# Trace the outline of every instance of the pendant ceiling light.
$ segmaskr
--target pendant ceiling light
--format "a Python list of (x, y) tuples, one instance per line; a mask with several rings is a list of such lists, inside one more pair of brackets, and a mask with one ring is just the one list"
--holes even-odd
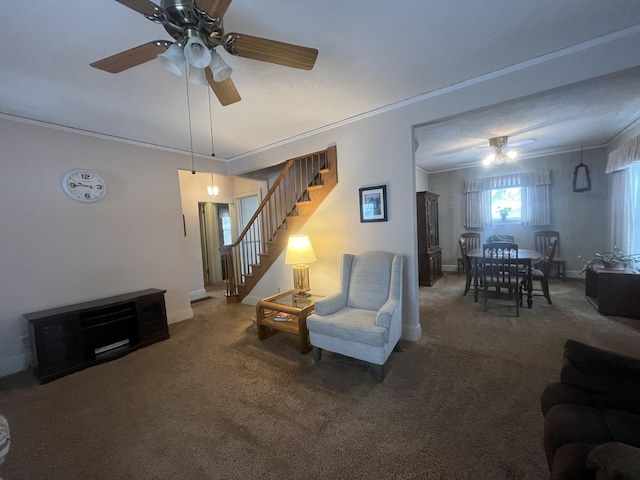
[(211, 173), (211, 185), (207, 187), (207, 191), (210, 197), (211, 196), (215, 196), (219, 195), (219, 188), (218, 186), (214, 184), (213, 176)]
[(518, 156), (518, 152), (508, 147), (507, 148), (508, 136), (493, 137), (489, 141), (492, 150), (483, 160), (483, 165), (488, 166), (494, 164), (499, 165), (514, 159)]

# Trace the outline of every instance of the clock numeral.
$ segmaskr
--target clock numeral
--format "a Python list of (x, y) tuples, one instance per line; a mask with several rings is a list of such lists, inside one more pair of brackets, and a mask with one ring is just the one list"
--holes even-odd
[(70, 188), (75, 188), (76, 186), (77, 185), (73, 182), (70, 182), (69, 185)]
[(87, 180), (89, 180), (91, 177), (92, 176), (86, 173), (81, 173), (81, 175), (82, 179)]
[(104, 187), (100, 184), (97, 184), (96, 187), (97, 190), (102, 190), (103, 188)]
[(89, 193), (85, 193), (84, 196), (87, 199), (91, 199), (91, 194)]

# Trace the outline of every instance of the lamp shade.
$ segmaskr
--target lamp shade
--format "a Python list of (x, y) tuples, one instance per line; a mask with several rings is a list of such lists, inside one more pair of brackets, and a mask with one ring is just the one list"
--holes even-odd
[(305, 264), (317, 261), (308, 235), (300, 234), (302, 235), (290, 235), (288, 239), (288, 243), (285, 261), (286, 264)]
[(181, 47), (176, 44), (172, 44), (166, 51), (158, 56), (158, 59), (161, 63), (168, 71), (177, 76), (183, 76), (185, 65), (185, 58)]
[(184, 55), (187, 61), (191, 66), (202, 69), (209, 65), (211, 61), (211, 52), (202, 40), (196, 35), (192, 35), (187, 42), (184, 48)]

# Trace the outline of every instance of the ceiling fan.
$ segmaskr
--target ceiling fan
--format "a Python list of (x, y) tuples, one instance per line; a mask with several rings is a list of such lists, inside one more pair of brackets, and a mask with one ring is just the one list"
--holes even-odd
[(140, 13), (153, 22), (161, 24), (175, 41), (155, 40), (92, 63), (89, 66), (111, 73), (118, 73), (152, 60), (158, 57), (172, 74), (183, 75), (186, 63), (188, 67), (187, 77), (191, 83), (210, 86), (223, 107), (242, 100), (230, 76), (231, 69), (222, 59), (216, 50), (219, 45), (229, 54), (305, 70), (312, 70), (318, 54), (318, 49), (289, 44), (273, 40), (236, 33), (225, 33), (223, 26), (223, 16), (233, 0), (161, 0), (160, 6), (148, 0), (115, 0)]
[(537, 141), (532, 138), (516, 142), (508, 146), (508, 136), (499, 136), (489, 139), (489, 144), (491, 151), (483, 158), (483, 165), (488, 166), (492, 164), (500, 165), (510, 160), (514, 160), (519, 154), (519, 152), (513, 149), (513, 147), (527, 144)]

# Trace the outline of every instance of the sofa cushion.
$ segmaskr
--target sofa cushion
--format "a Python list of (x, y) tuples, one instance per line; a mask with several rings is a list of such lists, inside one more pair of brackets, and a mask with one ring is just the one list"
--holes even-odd
[(307, 318), (307, 326), (310, 331), (320, 334), (326, 335), (344, 340), (357, 342), (375, 346), (382, 346), (388, 343), (388, 329), (376, 325), (376, 320), (377, 312), (346, 307), (336, 313), (326, 316), (312, 315)]

